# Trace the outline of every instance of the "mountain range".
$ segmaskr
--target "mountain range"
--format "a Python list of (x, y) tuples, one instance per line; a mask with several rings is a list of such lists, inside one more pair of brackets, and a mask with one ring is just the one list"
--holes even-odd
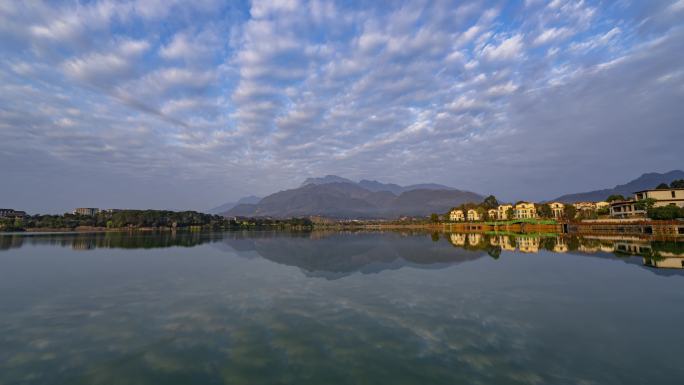
[(257, 196), (252, 195), (250, 196), (244, 197), (240, 199), (236, 202), (232, 202), (226, 203), (212, 209), (208, 210), (208, 213), (213, 214), (221, 214), (228, 211), (234, 207), (241, 204), (255, 204), (259, 202), (262, 198)]
[(565, 203), (571, 203), (585, 201), (601, 201), (614, 194), (622, 195), (626, 197), (631, 197), (634, 192), (653, 188), (662, 183), (668, 184), (675, 180), (684, 179), (684, 171), (680, 170), (674, 170), (664, 173), (646, 173), (635, 179), (627, 183), (604, 189), (580, 193), (568, 194), (561, 196), (553, 200)]
[(426, 216), (432, 213), (442, 213), (454, 206), (469, 202), (481, 202), (484, 198), (476, 193), (436, 184), (419, 184), (407, 186), (364, 180), (358, 182), (332, 175), (319, 178), (309, 178), (298, 188), (277, 192), (262, 199), (257, 203), (248, 203), (238, 204), (222, 213), (227, 216), (245, 216), (281, 218), (303, 216), (322, 216), (332, 218), (395, 218), (401, 216)]
[[(483, 196), (473, 192), (460, 190), (440, 184), (417, 184), (406, 186), (364, 179), (358, 182), (332, 175), (316, 178), (308, 178), (297, 188), (278, 192), (262, 198), (252, 196), (244, 198), (237, 202), (223, 205), (211, 210), (212, 213), (231, 216), (268, 217), (280, 218), (314, 216), (342, 219), (396, 218), (402, 216), (422, 217), (435, 213), (443, 213), (455, 206), (470, 202), (477, 203), (482, 202)], [(674, 170), (666, 173), (647, 173), (627, 183), (604, 189), (564, 195), (552, 200), (568, 203), (584, 201), (600, 201), (615, 193), (629, 197), (636, 191), (654, 188), (661, 183), (670, 183), (674, 180), (684, 179), (684, 171)]]

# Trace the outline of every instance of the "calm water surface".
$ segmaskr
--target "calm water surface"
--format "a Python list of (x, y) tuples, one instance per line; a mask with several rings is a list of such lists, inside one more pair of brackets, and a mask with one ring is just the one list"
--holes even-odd
[(684, 383), (684, 299), (684, 244), (636, 239), (488, 236), (458, 234), (317, 233), (220, 233), (0, 235), (0, 384), (680, 384)]

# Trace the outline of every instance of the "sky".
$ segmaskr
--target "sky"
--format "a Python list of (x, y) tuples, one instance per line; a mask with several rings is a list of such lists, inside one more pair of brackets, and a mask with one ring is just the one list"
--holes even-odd
[(548, 1), (331, 1), (277, 0), (244, 2), (209, 0), (140, 0), (136, 1), (0, 1), (0, 206), (36, 212), (64, 212), (75, 207), (188, 209), (205, 210), (247, 195), (264, 195), (300, 185), (305, 178), (333, 174), (356, 180), (365, 178), (406, 185), (430, 181), (505, 199), (550, 199), (561, 194), (609, 187), (632, 180), (645, 172), (663, 172), (684, 167), (684, 0)]

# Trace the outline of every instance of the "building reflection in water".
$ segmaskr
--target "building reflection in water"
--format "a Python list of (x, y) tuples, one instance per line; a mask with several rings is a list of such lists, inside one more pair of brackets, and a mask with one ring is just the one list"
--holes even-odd
[(557, 235), (460, 233), (389, 232), (339, 231), (289, 232), (277, 231), (208, 233), (196, 232), (131, 232), (52, 234), (0, 234), (0, 251), (19, 248), (29, 245), (44, 245), (66, 247), (85, 251), (100, 248), (116, 248), (131, 249), (146, 248), (191, 247), (206, 243), (243, 255), (259, 256), (283, 264), (294, 265), (310, 272), (332, 272), (346, 274), (355, 271), (374, 271), (406, 265), (420, 266), (452, 264), (487, 256), (498, 259), (502, 252), (538, 253), (542, 251), (580, 255), (617, 256), (643, 266), (664, 269), (684, 269), (684, 239), (661, 240), (634, 236), (579, 236)]

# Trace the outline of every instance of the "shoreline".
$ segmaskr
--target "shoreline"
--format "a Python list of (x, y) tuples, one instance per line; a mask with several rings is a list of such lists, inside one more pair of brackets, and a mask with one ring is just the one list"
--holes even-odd
[(449, 222), (427, 223), (384, 223), (362, 222), (354, 223), (342, 222), (322, 224), (315, 224), (310, 228), (305, 228), (274, 226), (263, 226), (248, 228), (207, 228), (200, 226), (176, 227), (122, 227), (114, 228), (83, 226), (72, 228), (31, 228), (20, 231), (4, 231), (0, 230), (0, 234), (33, 234), (104, 233), (139, 232), (143, 233), (156, 232), (174, 232), (227, 231), (263, 230), (268, 231), (343, 230), (405, 230), (439, 232), (472, 233), (514, 233), (525, 234), (529, 233), (595, 235), (649, 235), (673, 237), (684, 239), (684, 221), (670, 220), (633, 220), (627, 221), (611, 220), (549, 223), (549, 221), (501, 222)]

